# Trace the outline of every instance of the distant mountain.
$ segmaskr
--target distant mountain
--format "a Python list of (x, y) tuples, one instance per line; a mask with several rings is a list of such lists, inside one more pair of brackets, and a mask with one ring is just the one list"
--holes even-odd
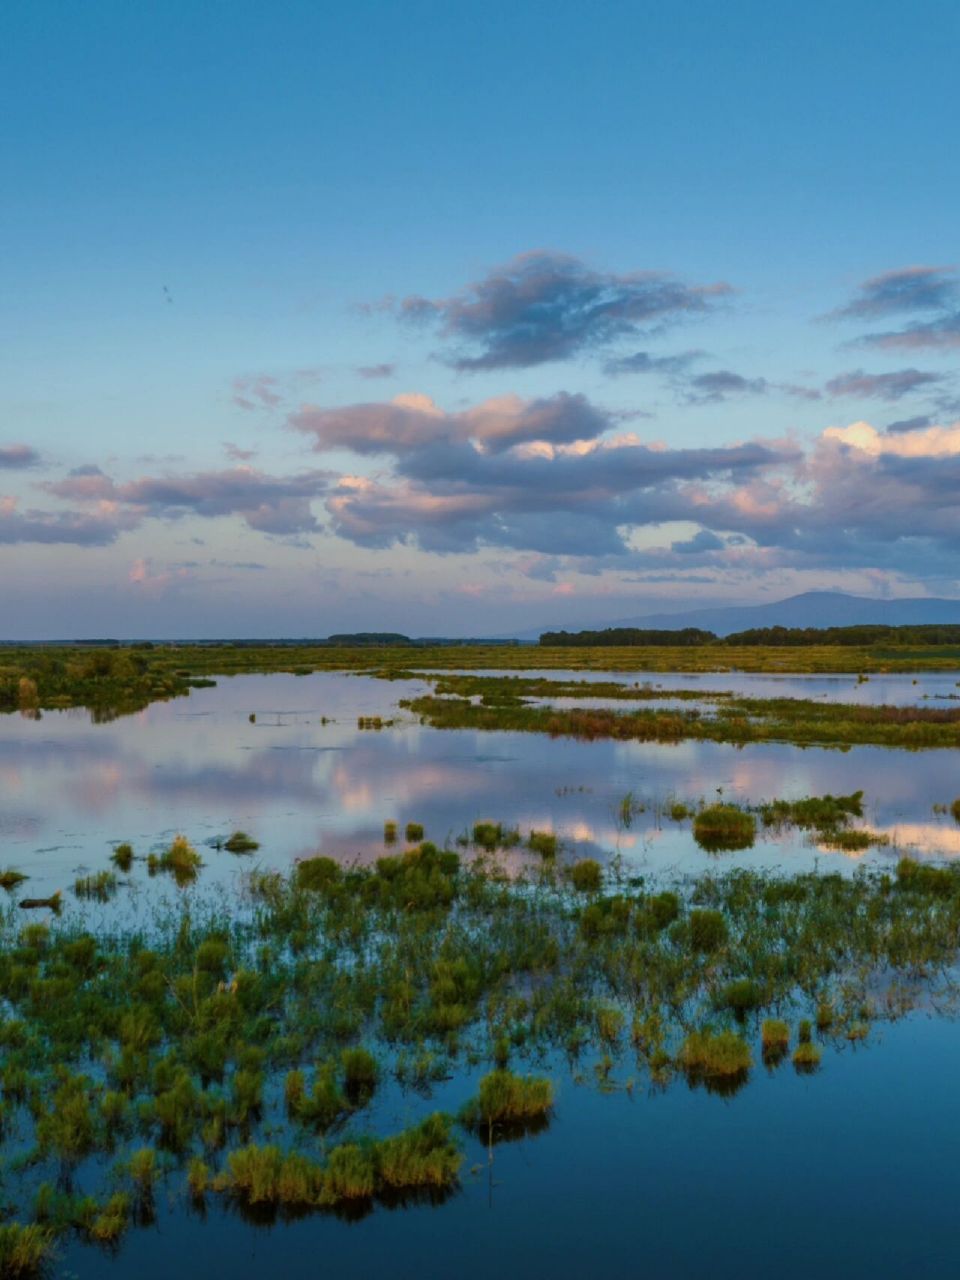
[[(585, 624), (591, 631), (613, 627), (634, 627), (658, 629), (702, 628), (723, 636), (751, 628), (774, 626), (797, 627), (820, 627), (877, 624), (889, 625), (960, 624), (960, 600), (941, 598), (925, 598), (875, 599), (828, 591), (811, 591), (768, 604), (743, 606), (717, 606), (674, 613), (659, 613)], [(553, 627), (522, 634), (521, 639), (537, 639), (541, 630), (558, 630), (562, 627)], [(563, 626), (570, 631), (581, 630), (581, 626), (568, 621)]]

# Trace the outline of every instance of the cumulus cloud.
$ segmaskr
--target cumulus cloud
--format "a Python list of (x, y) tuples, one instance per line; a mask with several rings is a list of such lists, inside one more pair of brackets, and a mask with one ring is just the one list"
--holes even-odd
[(525, 442), (542, 441), (557, 444), (595, 438), (612, 425), (615, 416), (591, 405), (584, 396), (559, 393), (551, 397), (526, 401), (514, 395), (489, 399), (465, 411), (450, 413), (440, 409), (430, 397), (420, 394), (402, 394), (385, 403), (365, 403), (330, 409), (306, 405), (290, 416), (290, 426), (313, 439), (314, 449), (321, 451), (343, 448), (362, 454), (389, 454), (396, 456), (434, 446), (463, 444), (473, 441), (491, 453)]
[(899, 350), (929, 349), (934, 350), (960, 346), (960, 284), (954, 267), (912, 266), (888, 272), (868, 280), (860, 285), (850, 302), (831, 313), (829, 318), (850, 320), (863, 319), (870, 320), (902, 315), (916, 315), (920, 317), (897, 329), (867, 333), (859, 340), (862, 345)]
[(575, 356), (647, 333), (658, 331), (673, 322), (708, 312), (733, 291), (728, 284), (689, 285), (665, 273), (648, 271), (620, 275), (593, 270), (575, 257), (546, 251), (523, 253), (451, 297), (434, 299), (414, 295), (400, 301), (399, 314), (407, 320), (438, 325), (441, 335), (455, 345), (444, 357), (451, 366), (462, 371), (526, 368)]
[(103, 547), (115, 542), (121, 532), (131, 526), (131, 522), (113, 511), (75, 512), (54, 512), (38, 510), (19, 510), (15, 499), (0, 497), (0, 544), (8, 545), (26, 543), (72, 545), (82, 547)]
[(141, 520), (147, 518), (175, 519), (190, 515), (206, 519), (237, 515), (251, 528), (269, 534), (286, 535), (313, 532), (320, 528), (310, 504), (325, 493), (330, 484), (330, 473), (314, 470), (287, 477), (271, 476), (247, 466), (183, 475), (168, 475), (118, 482), (95, 466), (80, 467), (59, 481), (48, 482), (42, 486), (49, 494), (68, 501), (100, 504), (101, 508), (125, 513), (128, 519)]
[(826, 391), (833, 396), (871, 398), (894, 402), (911, 393), (934, 386), (945, 381), (941, 375), (912, 368), (907, 368), (898, 371), (879, 374), (869, 374), (860, 369), (838, 375), (826, 383)]
[(37, 465), (40, 460), (39, 453), (30, 446), (23, 444), (11, 444), (9, 445), (0, 445), (0, 469), (23, 469)]

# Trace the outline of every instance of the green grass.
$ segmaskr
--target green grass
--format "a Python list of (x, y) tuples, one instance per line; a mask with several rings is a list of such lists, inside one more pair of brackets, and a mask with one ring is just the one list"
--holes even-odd
[(151, 875), (160, 872), (171, 874), (179, 885), (183, 886), (194, 881), (203, 865), (201, 857), (183, 834), (177, 834), (169, 846), (159, 855), (152, 854), (148, 856), (148, 870)]
[(111, 860), (121, 872), (126, 873), (131, 870), (134, 859), (134, 853), (132, 845), (127, 842), (122, 842), (116, 846), (111, 856)]
[(110, 900), (116, 893), (118, 886), (117, 876), (112, 872), (103, 870), (97, 873), (76, 880), (73, 887), (74, 893), (78, 898), (98, 901), (102, 903)]
[(0, 888), (10, 892), (28, 879), (27, 875), (13, 868), (8, 868), (0, 872)]
[(223, 848), (229, 852), (237, 854), (243, 854), (255, 851), (260, 848), (259, 842), (245, 832), (238, 830), (233, 832), (223, 844)]
[(754, 815), (729, 804), (716, 804), (700, 810), (694, 818), (693, 831), (694, 837), (699, 846), (709, 852), (735, 851), (753, 847), (756, 835), (756, 820)]

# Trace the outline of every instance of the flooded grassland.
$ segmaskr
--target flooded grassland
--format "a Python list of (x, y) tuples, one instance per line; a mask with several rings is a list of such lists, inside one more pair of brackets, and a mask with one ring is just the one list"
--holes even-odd
[[(952, 807), (960, 787), (951, 733), (957, 673), (816, 676), (592, 673), (416, 672), (397, 665), (385, 673), (242, 674), (99, 724), (80, 708), (0, 717), (0, 1135), (0, 1273), (165, 1276), (184, 1263), (213, 1272), (366, 1275), (385, 1265), (394, 1274), (578, 1273), (692, 1275), (750, 1271), (880, 1273), (940, 1274), (959, 1261), (953, 1234), (957, 961), (960, 919), (960, 824)], [(768, 734), (697, 732), (703, 723), (776, 725)], [(685, 721), (674, 735), (634, 731), (650, 715)], [(616, 729), (586, 732), (568, 716), (613, 717)], [(916, 741), (877, 737), (913, 724)], [(844, 741), (840, 723), (870, 735)]]

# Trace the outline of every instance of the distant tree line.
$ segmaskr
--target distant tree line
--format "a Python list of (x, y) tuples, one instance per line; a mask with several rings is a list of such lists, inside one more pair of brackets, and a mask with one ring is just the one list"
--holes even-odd
[(613, 647), (646, 646), (681, 647), (711, 644), (733, 646), (799, 647), (817, 645), (834, 645), (856, 647), (884, 644), (932, 646), (960, 644), (960, 625), (943, 624), (891, 626), (882, 624), (819, 628), (789, 628), (780, 626), (753, 628), (721, 638), (711, 631), (695, 628), (673, 630), (630, 628), (613, 628), (597, 631), (588, 630), (577, 632), (555, 631), (542, 633), (539, 642), (543, 647)]
[(716, 641), (716, 635), (710, 631), (693, 628), (677, 630), (651, 630), (635, 628), (613, 628), (599, 631), (584, 631), (573, 633), (563, 631), (542, 633), (539, 642), (544, 647), (611, 647), (636, 646), (662, 646), (677, 647), (701, 645)]

